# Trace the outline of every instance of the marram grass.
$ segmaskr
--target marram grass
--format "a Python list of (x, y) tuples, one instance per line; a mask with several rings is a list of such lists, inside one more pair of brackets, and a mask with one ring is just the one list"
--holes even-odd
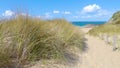
[(119, 35), (120, 33), (120, 26), (119, 28), (120, 25), (119, 24), (115, 25), (117, 24), (103, 24), (105, 25), (101, 25), (99, 26), (94, 28), (88, 32), (89, 34), (95, 36), (99, 36), (99, 34), (103, 34), (112, 35)]
[(65, 55), (64, 55), (68, 49), (66, 48), (72, 47), (70, 46), (77, 47), (81, 50), (82, 50), (84, 46), (83, 43), (83, 36), (81, 31), (76, 28), (76, 27), (69, 23), (65, 20), (64, 19), (48, 20), (41, 20), (39, 19), (26, 16), (20, 16), (22, 15), (6, 20), (1, 21), (0, 26), (0, 67), (6, 68), (5, 67), (11, 68), (16, 67), (21, 67), (26, 64), (31, 62), (43, 59), (54, 59), (63, 60), (65, 59)]

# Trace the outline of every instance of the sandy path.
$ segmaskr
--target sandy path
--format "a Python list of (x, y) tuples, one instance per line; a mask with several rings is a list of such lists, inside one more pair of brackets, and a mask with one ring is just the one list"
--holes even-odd
[[(78, 68), (120, 68), (120, 52), (118, 51), (113, 51), (111, 46), (107, 45), (105, 42), (98, 38), (89, 36), (89, 35), (84, 36), (86, 37), (87, 41), (86, 42), (88, 46), (88, 51), (84, 53), (83, 52), (82, 58), (82, 62), (79, 67), (75, 67)], [(91, 29), (87, 28), (83, 29), (85, 28), (81, 29), (85, 32), (89, 31)]]

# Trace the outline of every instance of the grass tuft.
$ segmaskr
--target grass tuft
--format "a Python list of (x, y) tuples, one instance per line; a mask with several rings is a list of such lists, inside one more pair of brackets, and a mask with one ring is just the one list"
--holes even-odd
[(63, 60), (65, 59), (65, 55), (64, 55), (67, 51), (69, 47), (77, 47), (81, 50), (82, 50), (84, 46), (83, 44), (84, 40), (83, 41), (83, 36), (80, 30), (79, 30), (74, 26), (66, 21), (67, 20), (62, 19), (50, 20), (41, 20), (39, 19), (26, 16), (18, 15), (17, 17), (1, 21), (0, 26), (0, 67), (6, 68), (4, 67), (13, 68), (17, 68), (22, 67), (20, 68), (24, 67), (22, 66), (33, 61), (37, 61), (43, 59), (50, 59)]

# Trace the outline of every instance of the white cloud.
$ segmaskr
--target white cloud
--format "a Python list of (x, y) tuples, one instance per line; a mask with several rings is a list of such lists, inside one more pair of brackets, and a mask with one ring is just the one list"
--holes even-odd
[(2, 15), (3, 16), (7, 16), (5, 17), (12, 16), (15, 14), (14, 12), (10, 10), (6, 10)]
[(56, 10), (54, 10), (53, 13), (56, 14), (60, 13), (60, 11)]
[(101, 7), (99, 5), (95, 4), (90, 4), (92, 5), (88, 5), (83, 8), (82, 13), (88, 13), (95, 12), (101, 9)]
[(45, 13), (44, 17), (46, 18), (50, 18), (51, 16), (49, 12), (48, 12), (46, 13)]
[(56, 10), (54, 10), (53, 13), (56, 14), (62, 13), (63, 14), (71, 14), (71, 12), (69, 11), (63, 11), (63, 12)]
[(114, 13), (111, 11), (107, 11), (109, 10), (104, 9), (98, 5), (96, 4), (90, 4), (92, 5), (88, 5), (84, 7), (83, 8), (80, 13), (77, 13), (80, 19), (81, 18), (105, 18), (109, 17)]
[(71, 12), (69, 11), (66, 11), (62, 13), (66, 14), (71, 14)]
[(48, 19), (52, 18), (51, 14), (48, 12), (43, 15), (40, 15), (36, 17), (38, 18), (44, 19)]

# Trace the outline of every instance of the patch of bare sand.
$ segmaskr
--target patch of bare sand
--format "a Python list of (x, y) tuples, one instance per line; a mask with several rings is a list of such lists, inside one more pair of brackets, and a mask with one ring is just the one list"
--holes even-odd
[[(87, 52), (82, 54), (82, 63), (79, 64), (79, 67), (75, 67), (78, 68), (120, 68), (120, 52), (118, 51), (113, 51), (113, 50), (112, 46), (107, 45), (104, 41), (98, 38), (87, 35), (85, 36), (87, 40), (86, 42), (88, 46), (88, 51)], [(82, 28), (83, 31), (86, 32), (90, 30), (92, 28)]]

